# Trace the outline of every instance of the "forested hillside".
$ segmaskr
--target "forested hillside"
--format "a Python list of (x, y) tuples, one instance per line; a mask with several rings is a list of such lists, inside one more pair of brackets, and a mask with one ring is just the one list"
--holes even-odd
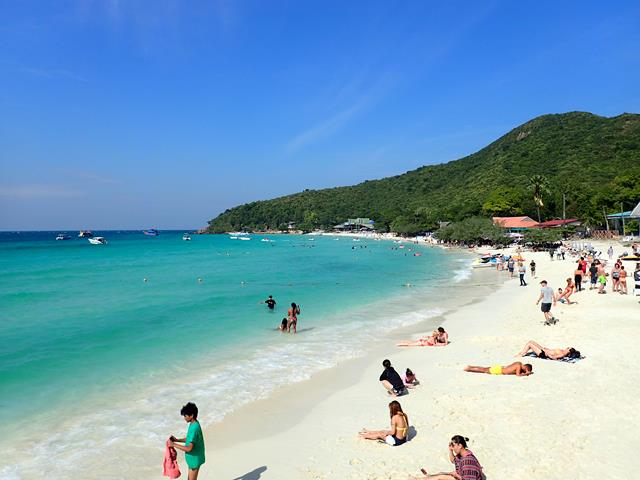
[(518, 127), (474, 154), (445, 164), (425, 166), (401, 175), (362, 183), (354, 186), (306, 191), (275, 199), (248, 203), (228, 210), (209, 222), (208, 232), (215, 233), (243, 229), (253, 230), (284, 229), (289, 221), (306, 230), (329, 227), (352, 217), (369, 217), (375, 220), (378, 228), (403, 233), (411, 233), (434, 228), (438, 221), (452, 221), (474, 215), (528, 215), (535, 219), (538, 215), (530, 179), (535, 175), (542, 175), (540, 214), (543, 220), (562, 217), (563, 197), (565, 193), (567, 217), (579, 217), (595, 228), (604, 223), (603, 207), (608, 211), (620, 210), (620, 201), (628, 210), (640, 200), (640, 114), (623, 114), (610, 119), (583, 112), (539, 116)]

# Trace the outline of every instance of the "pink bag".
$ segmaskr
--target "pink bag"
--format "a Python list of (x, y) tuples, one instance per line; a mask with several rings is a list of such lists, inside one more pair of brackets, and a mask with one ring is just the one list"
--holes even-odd
[(170, 445), (170, 439), (168, 439), (166, 443), (163, 465), (163, 476), (167, 476), (171, 479), (175, 479), (180, 477), (181, 473), (178, 466), (176, 449)]

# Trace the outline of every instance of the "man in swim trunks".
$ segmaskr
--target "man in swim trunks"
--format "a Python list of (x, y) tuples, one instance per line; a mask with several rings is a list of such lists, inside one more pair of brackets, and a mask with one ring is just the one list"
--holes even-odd
[(531, 364), (523, 364), (520, 362), (514, 362), (507, 366), (495, 365), (490, 367), (468, 366), (464, 369), (466, 372), (479, 373), (484, 373), (494, 375), (506, 375), (527, 376), (533, 373)]
[(544, 280), (540, 282), (541, 288), (541, 292), (539, 297), (536, 302), (536, 305), (538, 305), (542, 299), (541, 310), (545, 318), (545, 322), (552, 322), (553, 316), (551, 313), (551, 304), (556, 305), (556, 296), (555, 296), (552, 288), (548, 286), (547, 282), (548, 281)]

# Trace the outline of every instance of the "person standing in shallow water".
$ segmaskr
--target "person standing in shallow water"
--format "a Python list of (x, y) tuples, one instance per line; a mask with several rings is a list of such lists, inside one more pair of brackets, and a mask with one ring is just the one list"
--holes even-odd
[[(170, 446), (185, 452), (185, 459), (188, 466), (188, 480), (197, 480), (201, 465), (205, 463), (205, 450), (204, 439), (201, 427), (197, 419), (198, 413), (198, 408), (194, 403), (190, 402), (183, 406), (180, 412), (184, 419), (189, 425), (186, 438), (177, 438), (172, 435), (170, 438)], [(184, 444), (179, 446), (178, 442)]]
[(297, 315), (300, 314), (300, 306), (293, 302), (292, 301), (291, 306), (288, 310), (288, 332), (290, 332), (293, 326), (294, 333), (297, 333)]

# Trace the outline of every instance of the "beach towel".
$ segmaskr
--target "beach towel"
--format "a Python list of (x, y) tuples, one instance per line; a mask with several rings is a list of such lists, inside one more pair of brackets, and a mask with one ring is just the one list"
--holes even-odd
[(166, 443), (163, 465), (163, 476), (167, 476), (171, 479), (175, 479), (180, 477), (181, 473), (178, 466), (176, 449), (170, 445), (170, 440), (168, 439)]
[[(545, 358), (545, 360), (549, 360), (562, 362), (569, 363), (576, 363), (580, 360), (581, 360), (587, 357), (582, 356), (580, 357), (576, 357), (572, 358), (568, 357), (563, 357), (559, 359), (555, 360), (549, 358)], [(533, 352), (529, 352), (524, 356), (536, 358), (540, 358)]]

